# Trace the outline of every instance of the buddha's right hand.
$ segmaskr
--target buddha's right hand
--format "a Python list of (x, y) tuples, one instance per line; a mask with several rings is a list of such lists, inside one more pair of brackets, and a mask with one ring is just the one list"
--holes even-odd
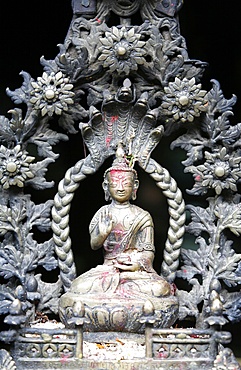
[(101, 213), (99, 219), (99, 233), (102, 237), (106, 238), (110, 233), (112, 229), (113, 223), (111, 212), (106, 208)]

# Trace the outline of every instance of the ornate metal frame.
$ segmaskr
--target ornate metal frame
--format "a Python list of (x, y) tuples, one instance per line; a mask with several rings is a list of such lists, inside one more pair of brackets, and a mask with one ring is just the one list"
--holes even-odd
[[(1, 341), (11, 345), (0, 350), (0, 362), (3, 369), (64, 368), (82, 368), (131, 369), (133, 361), (114, 362), (108, 361), (95, 362), (82, 358), (86, 318), (83, 310), (82, 320), (77, 319), (75, 330), (30, 328), (38, 313), (58, 314), (58, 301), (63, 291), (67, 291), (76, 275), (75, 262), (71, 247), (69, 215), (72, 200), (81, 181), (98, 170), (109, 157), (113, 156), (119, 142), (123, 143), (128, 157), (151, 176), (168, 200), (169, 224), (160, 275), (173, 284), (177, 278), (188, 282), (188, 288), (184, 290), (177, 288), (176, 295), (179, 300), (179, 321), (194, 317), (195, 329), (154, 329), (155, 313), (144, 309), (141, 323), (145, 326), (146, 358), (135, 360), (135, 369), (202, 369), (240, 369), (231, 350), (222, 346), (231, 342), (231, 335), (221, 329), (228, 322), (239, 322), (240, 315), (241, 254), (237, 253), (237, 238), (240, 234), (241, 216), (239, 185), (241, 176), (240, 135), (240, 124), (231, 124), (229, 118), (237, 98), (226, 99), (218, 82), (213, 79), (211, 91), (204, 90), (201, 83), (207, 63), (189, 59), (185, 41), (179, 30), (178, 13), (183, 1), (156, 0), (126, 1), (72, 0), (73, 18), (63, 44), (59, 45), (59, 52), (54, 60), (41, 59), (43, 74), (35, 80), (26, 72), (22, 72), (23, 85), (14, 91), (7, 90), (7, 94), (15, 104), (22, 107), (10, 110), (12, 118), (0, 116), (0, 184), (1, 188), (0, 231), (0, 275), (3, 279), (0, 288), (0, 312), (5, 329), (1, 331)], [(55, 162), (58, 156), (53, 150), (54, 145), (69, 139), (80, 130), (89, 153), (66, 172), (64, 179), (60, 181), (55, 198), (36, 205), (27, 192), (30, 186), (38, 191), (53, 187), (53, 182), (45, 178), (50, 164)], [(172, 148), (182, 148), (188, 157), (183, 161), (184, 173), (193, 174), (193, 188), (187, 191), (194, 203), (185, 206), (182, 194), (175, 180), (168, 171), (154, 160), (152, 153), (162, 139), (173, 135)], [(45, 283), (38, 271), (39, 266), (49, 271), (60, 269), (60, 279), (54, 283)], [(181, 249), (184, 231), (195, 237), (195, 245), (190, 249)], [(48, 240), (38, 241), (36, 229), (43, 234), (51, 229), (53, 233)]]

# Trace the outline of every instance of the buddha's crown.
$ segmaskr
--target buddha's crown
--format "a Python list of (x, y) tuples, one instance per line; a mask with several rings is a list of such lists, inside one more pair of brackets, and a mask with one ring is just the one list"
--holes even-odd
[(129, 160), (128, 159), (121, 143), (119, 143), (117, 147), (117, 148), (114, 161), (113, 160), (112, 166), (107, 169), (104, 174), (104, 178), (110, 171), (118, 171), (131, 172), (133, 173), (135, 177), (137, 177), (137, 173), (135, 169), (133, 168), (134, 162), (133, 162)]

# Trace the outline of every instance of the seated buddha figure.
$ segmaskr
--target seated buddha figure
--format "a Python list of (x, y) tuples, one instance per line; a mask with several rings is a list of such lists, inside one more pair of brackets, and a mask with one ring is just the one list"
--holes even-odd
[(110, 203), (101, 207), (94, 216), (89, 226), (91, 248), (95, 250), (103, 247), (104, 259), (103, 264), (89, 270), (78, 277), (72, 282), (70, 290), (60, 298), (60, 310), (63, 321), (67, 322), (66, 317), (66, 310), (80, 302), (84, 305), (86, 314), (91, 320), (91, 324), (87, 325), (88, 330), (99, 331), (106, 325), (108, 330), (115, 330), (120, 328), (124, 331), (138, 331), (141, 325), (136, 319), (142, 315), (144, 303), (150, 301), (159, 318), (160, 326), (164, 327), (170, 325), (175, 321), (177, 313), (177, 298), (173, 295), (171, 285), (156, 273), (153, 267), (155, 249), (154, 244), (154, 229), (152, 217), (148, 212), (130, 203), (130, 199), (136, 199), (136, 194), (139, 184), (136, 171), (128, 165), (123, 153), (119, 154), (117, 149), (117, 156), (111, 168), (107, 169), (104, 175), (103, 187), (106, 200), (112, 199)]

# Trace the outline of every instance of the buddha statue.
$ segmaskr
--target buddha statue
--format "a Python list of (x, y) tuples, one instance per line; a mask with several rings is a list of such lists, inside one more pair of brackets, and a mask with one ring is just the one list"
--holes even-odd
[(138, 319), (142, 315), (145, 302), (150, 301), (157, 317), (157, 321), (161, 327), (170, 325), (176, 320), (178, 304), (171, 285), (156, 273), (153, 267), (155, 249), (154, 244), (154, 229), (152, 217), (148, 212), (135, 205), (130, 203), (130, 199), (135, 200), (139, 183), (136, 172), (127, 162), (123, 150), (119, 148), (112, 166), (104, 174), (103, 188), (105, 192), (105, 200), (111, 199), (110, 204), (102, 206), (96, 213), (90, 223), (89, 229), (91, 249), (96, 250), (103, 247), (104, 262), (79, 276), (72, 283), (69, 291), (60, 298), (60, 316), (67, 326), (72, 314), (76, 316), (75, 308), (78, 301), (83, 305), (85, 313), (90, 320), (86, 326), (88, 330), (93, 331), (108, 330), (141, 331), (141, 325)]

